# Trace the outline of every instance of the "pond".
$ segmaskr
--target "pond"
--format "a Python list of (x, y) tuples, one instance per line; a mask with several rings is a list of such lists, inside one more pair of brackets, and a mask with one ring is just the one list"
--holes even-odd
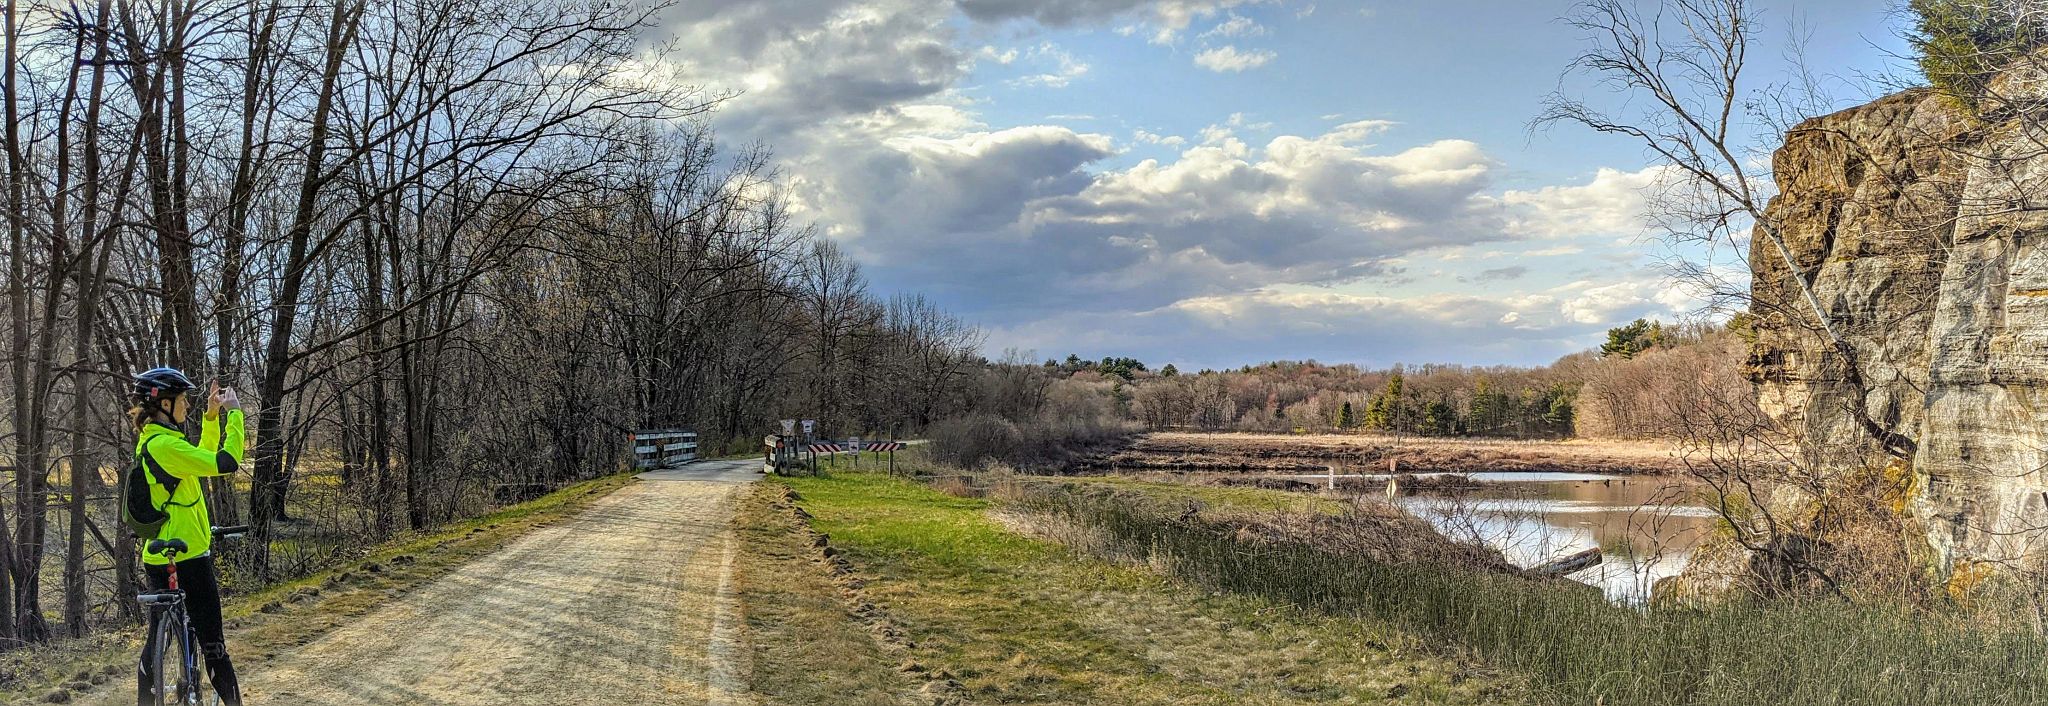
[[(1527, 472), (1464, 474), (1485, 485), (1457, 491), (1428, 490), (1396, 500), (1409, 513), (1426, 520), (1449, 538), (1492, 546), (1518, 566), (1531, 567), (1595, 547), (1602, 551), (1603, 563), (1568, 575), (1574, 579), (1600, 588), (1612, 600), (1633, 605), (1646, 602), (1656, 581), (1683, 571), (1693, 550), (1716, 526), (1716, 513), (1700, 504), (1684, 483), (1669, 477)], [(1329, 475), (1304, 475), (1292, 478), (1313, 482)], [(1350, 474), (1350, 478), (1385, 480), (1385, 476)]]

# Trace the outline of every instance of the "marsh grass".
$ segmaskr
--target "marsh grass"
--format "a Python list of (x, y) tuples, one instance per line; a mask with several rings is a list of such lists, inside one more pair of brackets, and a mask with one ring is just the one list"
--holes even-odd
[(1462, 648), (1489, 664), (1531, 677), (1536, 704), (1751, 706), (1759, 704), (1853, 704), (1874, 706), (1936, 704), (2029, 704), (2048, 699), (2048, 644), (2030, 632), (1981, 628), (1960, 615), (1907, 607), (1819, 602), (1738, 603), (1703, 609), (1636, 609), (1611, 604), (1592, 590), (1422, 565), (1394, 565), (1335, 555), (1305, 544), (1250, 544), (1210, 527), (1103, 497), (1061, 492), (1049, 487), (1020, 501), (1021, 509), (1053, 516), (1069, 526), (1088, 526), (1093, 548), (1206, 588), (1264, 597), (1319, 612), (1381, 621), (1448, 647)]

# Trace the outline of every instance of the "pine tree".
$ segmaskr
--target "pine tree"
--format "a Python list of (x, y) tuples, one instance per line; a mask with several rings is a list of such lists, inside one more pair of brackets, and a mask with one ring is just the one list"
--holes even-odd
[(1367, 408), (1364, 423), (1369, 428), (1385, 430), (1395, 430), (1399, 424), (1404, 382), (1401, 372), (1397, 369), (1392, 374), (1385, 388), (1372, 399)]

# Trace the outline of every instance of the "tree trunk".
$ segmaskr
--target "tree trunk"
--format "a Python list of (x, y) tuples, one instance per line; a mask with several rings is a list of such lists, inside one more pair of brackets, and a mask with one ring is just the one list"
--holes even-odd
[[(76, 269), (78, 298), (74, 339), (73, 401), (69, 463), (72, 482), (65, 575), (66, 598), (64, 620), (70, 637), (85, 636), (88, 601), (84, 561), (87, 524), (86, 497), (100, 485), (98, 476), (100, 465), (90, 457), (90, 410), (96, 408), (86, 373), (80, 369), (92, 357), (100, 288), (105, 279), (111, 248), (104, 243), (99, 228), (99, 213), (101, 156), (98, 129), (103, 99), (107, 45), (105, 32), (95, 33), (90, 94), (87, 101), (82, 142), (83, 186), (80, 194), (82, 258), (97, 248), (97, 261), (90, 273), (82, 267)], [(110, 0), (101, 0), (97, 16), (103, 20), (110, 15)]]
[(281, 477), (283, 468), (285, 434), (281, 424), (291, 356), (290, 346), (302, 288), (309, 270), (308, 249), (314, 222), (336, 85), (347, 49), (353, 42), (357, 19), (361, 17), (362, 4), (360, 0), (352, 6), (336, 3), (327, 32), (324, 65), (309, 136), (304, 171), (291, 225), (286, 235), (288, 243), (287, 259), (273, 311), (260, 389), (250, 513), (257, 574), (268, 576), (268, 548), (274, 518), (283, 506)]

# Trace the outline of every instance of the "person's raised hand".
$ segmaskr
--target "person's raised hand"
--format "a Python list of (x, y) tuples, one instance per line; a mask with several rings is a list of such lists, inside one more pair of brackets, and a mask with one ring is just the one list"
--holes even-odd
[(223, 390), (217, 380), (210, 382), (209, 391), (207, 395), (207, 406), (205, 414), (208, 417), (213, 417), (218, 415), (222, 405), (222, 394)]
[(231, 410), (239, 410), (240, 406), (238, 394), (234, 388), (230, 387), (221, 388), (220, 395), (221, 404), (224, 409)]

